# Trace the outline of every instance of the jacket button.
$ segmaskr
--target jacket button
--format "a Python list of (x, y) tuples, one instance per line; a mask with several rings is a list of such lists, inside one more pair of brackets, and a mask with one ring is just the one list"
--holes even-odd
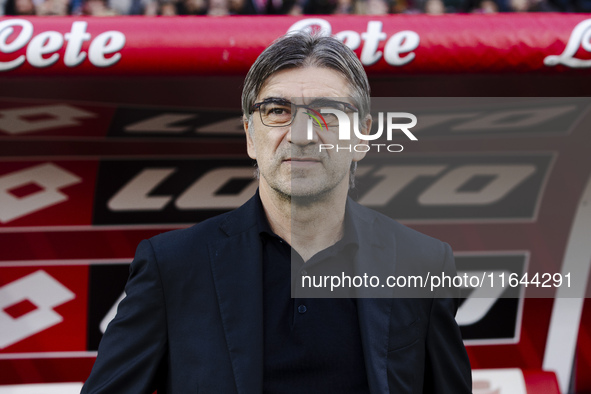
[(307, 310), (306, 306), (304, 305), (299, 305), (298, 308), (298, 312), (302, 314), (306, 312)]

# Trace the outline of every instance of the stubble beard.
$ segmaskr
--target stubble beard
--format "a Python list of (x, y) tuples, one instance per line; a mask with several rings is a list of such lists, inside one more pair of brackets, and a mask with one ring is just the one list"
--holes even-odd
[(328, 199), (343, 180), (348, 176), (348, 172), (341, 174), (328, 174), (328, 178), (325, 181), (319, 180), (310, 184), (298, 185), (301, 182), (307, 183), (304, 174), (296, 177), (292, 174), (284, 176), (278, 175), (280, 171), (277, 167), (275, 171), (277, 176), (273, 177), (267, 177), (261, 173), (265, 181), (281, 200), (290, 203), (296, 204), (300, 206), (309, 206)]

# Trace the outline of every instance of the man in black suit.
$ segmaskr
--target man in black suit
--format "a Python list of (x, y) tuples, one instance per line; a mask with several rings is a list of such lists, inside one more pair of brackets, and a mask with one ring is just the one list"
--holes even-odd
[[(82, 393), (152, 393), (153, 389), (169, 393), (471, 393), (470, 366), (455, 318), (457, 299), (439, 296), (410, 298), (387, 287), (343, 286), (334, 293), (330, 289), (304, 285), (304, 278), (345, 277), (372, 275), (386, 283), (386, 275), (420, 275), (455, 272), (450, 245), (418, 233), (347, 198), (356, 164), (366, 154), (353, 150), (320, 150), (320, 144), (339, 144), (334, 122), (324, 110), (336, 109), (351, 116), (356, 111), (362, 133), (368, 133), (371, 125), (369, 110), (369, 87), (364, 69), (352, 50), (333, 38), (304, 34), (283, 36), (260, 55), (246, 77), (242, 100), (248, 155), (258, 163), (259, 188), (257, 194), (240, 208), (187, 229), (162, 234), (140, 244), (130, 270), (125, 297), (102, 339), (95, 365)], [(351, 143), (364, 143), (355, 136)]]

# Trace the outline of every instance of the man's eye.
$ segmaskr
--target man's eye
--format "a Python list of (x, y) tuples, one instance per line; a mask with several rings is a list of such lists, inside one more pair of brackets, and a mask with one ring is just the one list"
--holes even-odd
[(267, 109), (265, 113), (268, 115), (273, 116), (282, 116), (291, 114), (289, 108), (280, 106), (274, 106), (267, 108)]

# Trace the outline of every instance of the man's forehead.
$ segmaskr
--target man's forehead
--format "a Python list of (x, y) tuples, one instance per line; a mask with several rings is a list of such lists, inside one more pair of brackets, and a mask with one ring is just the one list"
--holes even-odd
[(307, 104), (311, 98), (326, 97), (341, 98), (350, 96), (350, 91), (349, 84), (343, 75), (337, 71), (329, 68), (307, 67), (302, 68), (282, 70), (273, 74), (266, 79), (257, 97), (257, 101), (273, 98), (283, 99), (289, 101)]
[(358, 105), (353, 98), (349, 97), (291, 97), (287, 98), (274, 96), (263, 97), (260, 103), (264, 103), (278, 105), (282, 106), (287, 105), (302, 105), (312, 107), (334, 107), (338, 109), (344, 103), (351, 104), (354, 108)]

